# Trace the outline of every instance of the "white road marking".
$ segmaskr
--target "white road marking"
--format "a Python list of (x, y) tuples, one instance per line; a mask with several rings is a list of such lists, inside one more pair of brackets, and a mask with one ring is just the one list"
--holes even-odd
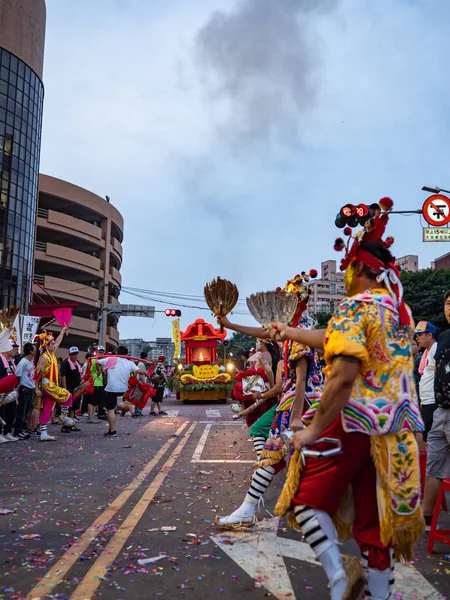
[(207, 424), (203, 432), (196, 448), (192, 457), (191, 462), (199, 462), (209, 433), (212, 426), (212, 424)]
[[(206, 422), (206, 425), (195, 450), (191, 460), (192, 463), (245, 463), (254, 464), (255, 460), (246, 460), (236, 459), (232, 460), (220, 459), (201, 459), (204, 448), (206, 444), (207, 438), (213, 425), (217, 425), (217, 422)], [(220, 425), (226, 424), (227, 423), (220, 423)], [(233, 424), (232, 422), (227, 424)]]
[(219, 410), (213, 409), (206, 409), (206, 417), (209, 418), (221, 418), (221, 414)]
[(254, 464), (256, 460), (235, 460), (217, 459), (213, 459), (209, 460), (203, 459), (193, 460), (192, 458), (191, 462), (206, 463), (245, 463)]
[[(290, 539), (277, 537), (279, 518), (275, 518), (265, 520), (251, 530), (228, 531), (216, 536), (211, 536), (212, 540), (245, 571), (278, 599), (283, 600), (296, 598), (282, 556), (318, 565), (316, 558), (308, 544)], [(400, 597), (407, 598), (411, 597), (413, 590), (415, 600), (443, 600), (444, 598), (413, 566), (406, 564), (397, 564), (395, 571), (395, 582), (394, 590)], [(224, 544), (223, 539), (233, 541), (232, 545)]]
[(177, 417), (180, 411), (181, 410), (168, 410), (168, 416), (173, 418)]
[[(242, 426), (242, 424), (237, 421), (220, 421), (219, 423), (216, 421), (199, 421), (200, 424), (212, 424), (218, 426), (228, 426), (232, 425), (234, 426), (238, 425)], [(246, 426), (241, 428), (246, 428)]]
[[(274, 597), (280, 600), (293, 600), (296, 596), (291, 584), (276, 536), (278, 527), (278, 518), (266, 520), (251, 530), (225, 532), (221, 535), (210, 537), (216, 544), (262, 587), (266, 588)], [(224, 539), (230, 540), (234, 543), (231, 545), (220, 543)]]

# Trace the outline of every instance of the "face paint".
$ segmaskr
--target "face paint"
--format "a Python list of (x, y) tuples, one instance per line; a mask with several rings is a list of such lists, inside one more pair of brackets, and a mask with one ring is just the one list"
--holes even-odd
[(349, 264), (349, 265), (346, 270), (344, 276), (344, 282), (346, 295), (350, 296), (353, 283), (353, 281), (355, 273), (355, 269), (352, 264)]

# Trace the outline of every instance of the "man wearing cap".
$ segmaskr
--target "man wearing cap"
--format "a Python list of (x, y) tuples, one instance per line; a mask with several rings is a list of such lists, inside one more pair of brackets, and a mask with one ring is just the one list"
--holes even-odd
[(104, 406), (103, 396), (104, 394), (104, 375), (102, 367), (97, 361), (105, 355), (105, 348), (99, 345), (94, 355), (90, 355), (86, 364), (87, 377), (91, 376), (94, 388), (94, 393), (91, 395), (85, 395), (85, 400), (87, 403), (88, 418), (86, 423), (93, 424), (101, 422), (95, 418), (95, 411), (97, 406), (98, 416), (102, 410), (102, 413), (106, 413)]
[[(62, 387), (68, 390), (73, 395), (74, 390), (81, 384), (82, 368), (78, 360), (79, 349), (75, 345), (69, 349), (69, 357), (62, 362), (60, 371)], [(74, 400), (72, 406), (69, 411), (69, 418), (74, 418), (76, 411), (80, 408), (81, 398), (76, 399), (78, 400)], [(63, 424), (61, 432), (66, 433), (81, 431), (76, 425), (68, 426)]]
[[(450, 478), (450, 328), (440, 334), (435, 354), (436, 368), (434, 380), (434, 385), (436, 408), (434, 412), (432, 426), (428, 436), (427, 473), (423, 503), (423, 509), (428, 530), (430, 528), (433, 511), (442, 480)], [(450, 289), (444, 294), (444, 312), (446, 319), (450, 324)]]
[(415, 330), (416, 338), (418, 345), (424, 349), (419, 368), (419, 373), (421, 377), (419, 385), (419, 393), (421, 412), (425, 428), (423, 438), (426, 443), (428, 434), (431, 429), (433, 421), (433, 414), (436, 408), (434, 387), (434, 383), (436, 367), (435, 356), (437, 348), (436, 336), (437, 330), (433, 324), (427, 321), (420, 321), (417, 325)]
[(17, 367), (21, 360), (20, 351), (19, 353), (20, 348), (18, 344), (15, 342), (13, 342), (13, 348), (12, 355), (12, 359), (16, 367)]
[[(163, 416), (167, 416), (167, 413), (161, 409), (161, 404), (163, 400), (164, 394), (164, 390), (167, 383), (167, 376), (165, 364), (165, 360), (166, 360), (164, 356), (159, 356), (158, 363), (156, 367), (151, 381), (153, 385), (156, 390), (156, 395), (152, 399), (150, 414), (151, 416), (155, 416), (158, 414)], [(155, 407), (158, 406), (158, 413), (155, 412)]]
[[(8, 393), (12, 393), (18, 385), (19, 380), (15, 374), (16, 368), (13, 359), (13, 343), (11, 339), (9, 330), (4, 330), (0, 336), (0, 376), (2, 392)], [(15, 400), (10, 402), (0, 405), (0, 443), (13, 442), (20, 439), (12, 434), (16, 416), (17, 404)]]

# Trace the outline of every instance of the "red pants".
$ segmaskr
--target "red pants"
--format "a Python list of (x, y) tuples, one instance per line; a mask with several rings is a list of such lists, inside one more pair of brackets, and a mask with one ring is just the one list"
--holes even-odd
[[(307, 458), (306, 463), (301, 475), (299, 487), (291, 504), (296, 505), (303, 505), (332, 514), (336, 513), (341, 499), (350, 484), (352, 484), (355, 508), (355, 519), (353, 527), (353, 536), (361, 550), (369, 555), (369, 567), (381, 570), (389, 569), (391, 565), (390, 552), (381, 542), (376, 491), (376, 470), (370, 455), (370, 436), (360, 433), (344, 433), (340, 415), (336, 421), (320, 436), (341, 439), (344, 451), (338, 456), (323, 459)], [(320, 449), (321, 445), (317, 444), (313, 448)]]

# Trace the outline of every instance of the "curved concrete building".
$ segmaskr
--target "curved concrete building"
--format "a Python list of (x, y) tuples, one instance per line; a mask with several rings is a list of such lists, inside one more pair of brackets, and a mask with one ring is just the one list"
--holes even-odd
[[(87, 351), (90, 346), (99, 341), (99, 316), (101, 306), (120, 303), (118, 299), (121, 287), (120, 271), (122, 260), (123, 218), (117, 209), (106, 200), (80, 187), (53, 177), (40, 174), (39, 187), (33, 291), (35, 300), (39, 302), (38, 296), (42, 297), (46, 293), (59, 302), (76, 302), (80, 304), (74, 311), (69, 334), (62, 345), (66, 348), (75, 345), (82, 351)], [(109, 314), (104, 329), (104, 339), (100, 341), (111, 351), (117, 350), (119, 339), (116, 316)], [(58, 331), (58, 327), (52, 324), (49, 329)], [(48, 297), (43, 299), (52, 302)]]
[(0, 306), (19, 306), (26, 313), (31, 291), (39, 167), (44, 89), (42, 81), (45, 34), (46, 9), (44, 0), (0, 0)]

